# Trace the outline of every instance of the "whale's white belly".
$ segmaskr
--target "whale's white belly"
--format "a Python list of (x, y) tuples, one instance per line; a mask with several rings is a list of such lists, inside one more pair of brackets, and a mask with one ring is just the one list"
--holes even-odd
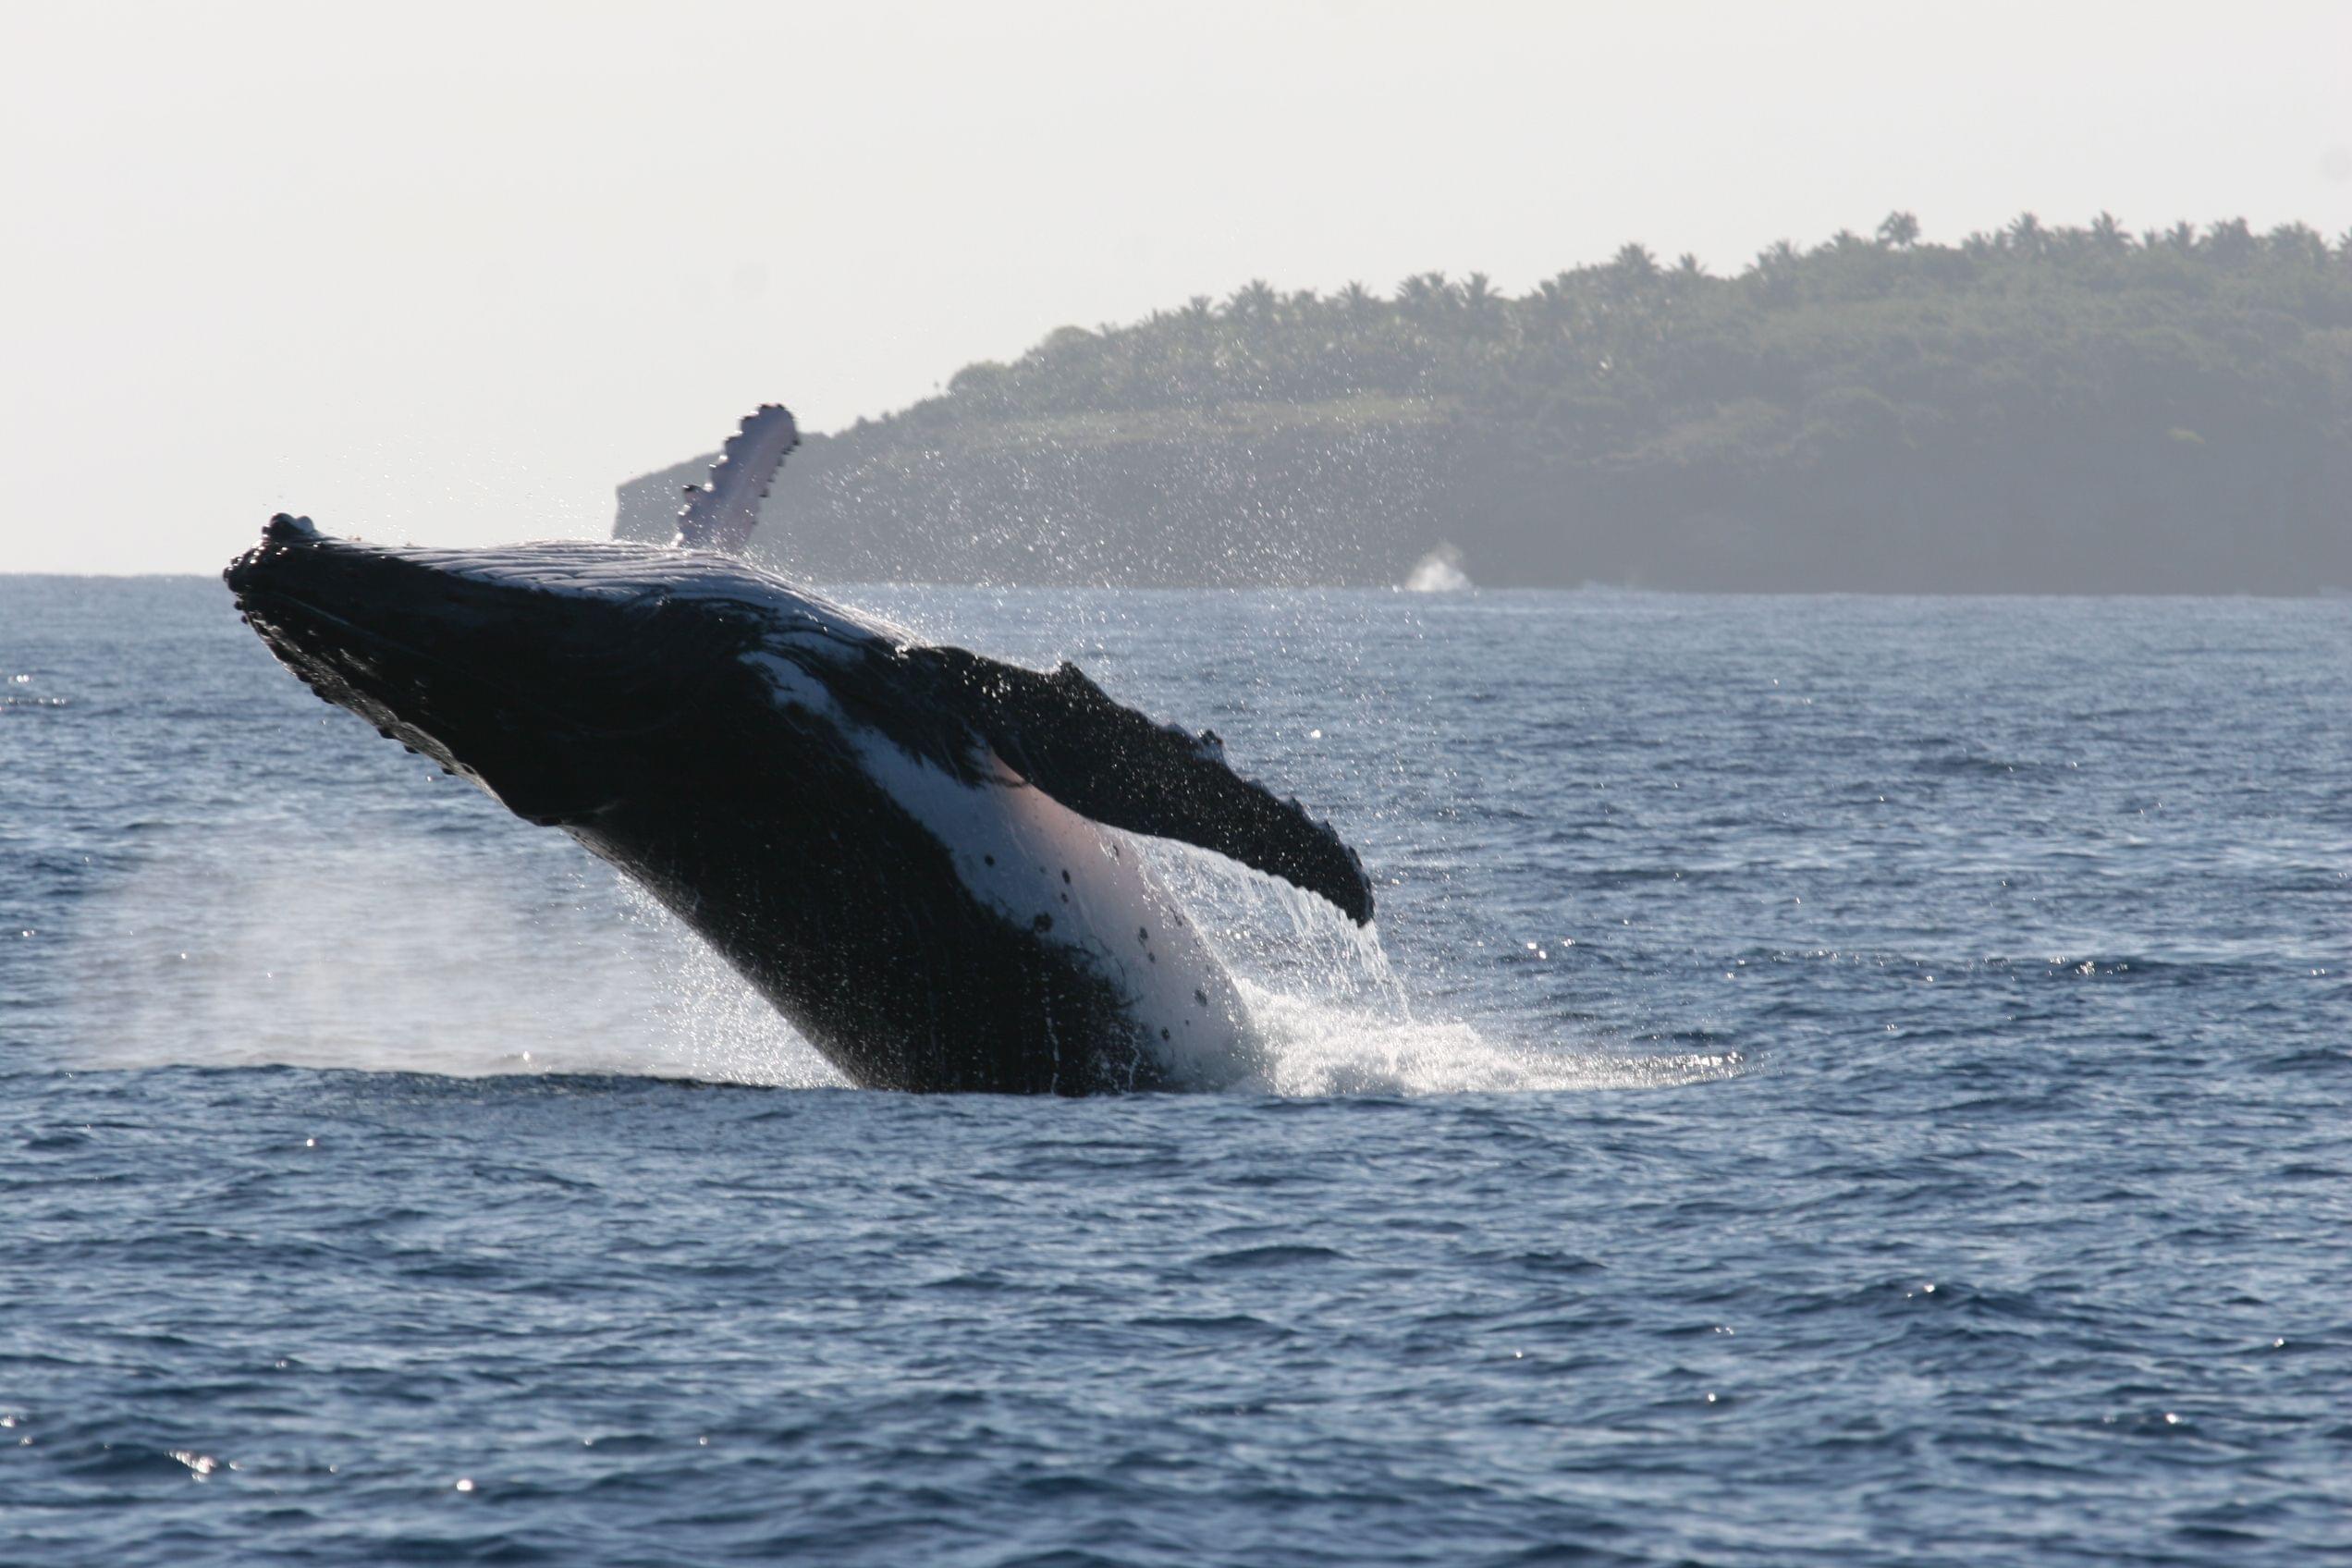
[[(1124, 998), (1142, 1042), (1173, 1080), (1187, 1086), (1215, 1086), (1246, 1076), (1256, 1064), (1256, 1035), (1239, 991), (1177, 899), (1153, 875), (1134, 843), (1060, 804), (987, 753), (984, 761), (996, 777), (977, 784), (952, 776), (870, 730), (854, 741), (863, 772), (945, 846), (963, 885), (980, 903), (1047, 942), (1071, 949), (1074, 962), (1107, 980)], [(1072, 1042), (1072, 1061), (1093, 1055), (1089, 1042)]]
[(1130, 998), (1130, 1011), (1145, 1031), (1145, 1044), (1173, 1078), (1188, 1084), (1215, 1085), (1243, 1076), (1255, 1065), (1254, 1032), (1239, 991), (1179, 901), (1151, 871), (1134, 842), (1071, 811), (1037, 789), (1023, 785), (1000, 792), (1007, 837), (1015, 852), (997, 855), (995, 865), (961, 864), (967, 884), (989, 901), (1016, 914), (1043, 913), (1055, 922), (1046, 937), (1070, 944)]

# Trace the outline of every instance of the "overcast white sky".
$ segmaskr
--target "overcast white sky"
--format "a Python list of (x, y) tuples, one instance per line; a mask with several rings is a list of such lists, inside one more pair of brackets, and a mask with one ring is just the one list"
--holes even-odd
[(1731, 271), (1778, 237), (1808, 243), (1905, 206), (1942, 239), (2032, 209), (2054, 223), (2111, 208), (2134, 227), (2225, 215), (2352, 227), (2352, 5), (1782, 5), (844, 4), (62, 5), (0, 0), (0, 570), (214, 571), (278, 508), (312, 513), (328, 531), (455, 543), (606, 532), (618, 480), (712, 447), (753, 404), (780, 398), (819, 430), (906, 404), (974, 359), (1012, 357), (1059, 324), (1123, 320), (1261, 275), (1289, 288), (1480, 268), (1512, 290), (1635, 239)]

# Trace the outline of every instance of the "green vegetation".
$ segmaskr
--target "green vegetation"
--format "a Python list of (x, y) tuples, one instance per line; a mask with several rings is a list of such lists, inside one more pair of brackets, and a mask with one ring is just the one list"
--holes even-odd
[(1730, 278), (1627, 244), (1609, 263), (1563, 272), (1514, 299), (1479, 275), (1410, 276), (1385, 297), (1357, 284), (1328, 296), (1278, 291), (1262, 281), (1123, 326), (1060, 328), (1016, 361), (965, 366), (942, 396), (815, 444), (762, 534), (787, 565), (820, 576), (1123, 582), (1396, 582), (1424, 550), (1451, 540), (1480, 583), (1641, 582), (1658, 586), (1877, 590), (2299, 592), (2352, 585), (2352, 234), (2333, 244), (2301, 225), (2256, 235), (2242, 219), (2132, 234), (2104, 213), (2086, 227), (2047, 227), (2031, 214), (1954, 245), (1922, 243), (1917, 220), (1902, 213), (1806, 251), (1783, 241)]

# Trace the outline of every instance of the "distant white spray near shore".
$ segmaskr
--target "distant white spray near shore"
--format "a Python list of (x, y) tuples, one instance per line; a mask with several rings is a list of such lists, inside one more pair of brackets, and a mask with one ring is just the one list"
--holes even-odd
[(1402, 586), (1407, 591), (1420, 593), (1459, 592), (1472, 588), (1474, 584), (1463, 566), (1463, 551), (1451, 542), (1443, 542), (1422, 557), (1411, 570)]

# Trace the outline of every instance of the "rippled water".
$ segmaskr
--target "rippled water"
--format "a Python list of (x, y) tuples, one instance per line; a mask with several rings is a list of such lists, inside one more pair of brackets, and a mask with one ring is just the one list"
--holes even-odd
[(1610, 594), (1240, 595), (873, 591), (852, 596), (941, 636), (1036, 663), (1064, 652), (1155, 715), (1219, 729), (1241, 765), (1335, 815), (1385, 885), (1378, 945), (1269, 883), (1163, 851), (1279, 1041), (1267, 1079), (1235, 1094), (1058, 1102), (857, 1093), (605, 869), (313, 702), (270, 662), (210, 582), (0, 581), (0, 1558), (13, 1562), (1704, 1563), (2299, 1562), (2352, 1549), (2352, 604), (1721, 599)]

